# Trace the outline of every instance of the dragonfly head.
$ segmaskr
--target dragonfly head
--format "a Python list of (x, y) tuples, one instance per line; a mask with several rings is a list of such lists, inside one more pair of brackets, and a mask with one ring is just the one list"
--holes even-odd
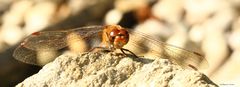
[(109, 32), (107, 33), (110, 44), (110, 47), (114, 49), (119, 49), (121, 48), (128, 43), (129, 38), (129, 34), (128, 31), (120, 26), (116, 25), (110, 25), (108, 26), (106, 27), (108, 28), (104, 28), (109, 30), (105, 30)]

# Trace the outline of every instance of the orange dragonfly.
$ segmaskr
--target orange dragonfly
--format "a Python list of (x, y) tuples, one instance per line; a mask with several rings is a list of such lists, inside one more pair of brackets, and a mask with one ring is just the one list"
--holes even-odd
[[(39, 55), (41, 54), (45, 55), (50, 56), (49, 54), (53, 54), (57, 52), (67, 48), (72, 51), (80, 52), (84, 52), (90, 50), (94, 48), (101, 48), (113, 51), (120, 49), (125, 55), (124, 51), (127, 51), (133, 54), (134, 56), (139, 55), (146, 57), (148, 55), (141, 55), (144, 54), (148, 54), (154, 57), (163, 58), (167, 58), (179, 65), (183, 67), (189, 67), (204, 68), (208, 67), (208, 63), (206, 59), (201, 55), (195, 52), (191, 51), (178, 47), (162, 42), (156, 38), (150, 36), (150, 35), (132, 30), (124, 28), (118, 25), (106, 25), (104, 26), (90, 26), (77, 28), (75, 29), (59, 31), (51, 31), (37, 32), (33, 33), (24, 40), (15, 50), (13, 56), (18, 60), (29, 64), (40, 65), (44, 65), (39, 62)], [(138, 44), (139, 41), (142, 44)], [(198, 65), (202, 65), (201, 67)], [(54, 57), (55, 58), (56, 54)]]

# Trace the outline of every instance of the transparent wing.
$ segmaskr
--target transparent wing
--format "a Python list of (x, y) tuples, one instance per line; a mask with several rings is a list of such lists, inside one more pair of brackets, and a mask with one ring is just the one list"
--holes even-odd
[(139, 32), (132, 30), (130, 30), (130, 38), (129, 43), (123, 48), (127, 47), (126, 48), (132, 51), (138, 55), (145, 54), (144, 56), (147, 55), (149, 55), (160, 58), (167, 58), (179, 65), (185, 68), (194, 67), (200, 69), (206, 68), (208, 67), (208, 63), (206, 59), (201, 55), (195, 52), (186, 50), (182, 48), (177, 47), (166, 43), (162, 42), (158, 39), (149, 35)]
[[(69, 41), (74, 41), (76, 42), (71, 42), (71, 44), (74, 43), (80, 42), (75, 40), (82, 40), (80, 41), (89, 40), (89, 42), (91, 39), (89, 38), (99, 37), (99, 34), (102, 30), (102, 26), (89, 26), (87, 27), (83, 27), (69, 30), (63, 31), (53, 31), (37, 32), (32, 34), (25, 39), (15, 50), (13, 54), (13, 56), (18, 60), (29, 64), (40, 65), (44, 65), (37, 62), (39, 62), (39, 58), (42, 59), (44, 58), (38, 56), (43, 53), (45, 53), (42, 55), (46, 55), (43, 57), (50, 56), (52, 55), (50, 55), (48, 54), (53, 53), (57, 54), (60, 50), (65, 48), (69, 46)], [(53, 56), (51, 57), (55, 58), (57, 56)], [(91, 41), (91, 42), (95, 42), (93, 41)], [(71, 39), (73, 38), (74, 40)], [(100, 41), (99, 39), (98, 42)]]
[(15, 50), (13, 54), (14, 58), (20, 61), (30, 64), (39, 65), (38, 61), (38, 57), (37, 57), (40, 51), (43, 50), (46, 52), (50, 52), (55, 51), (57, 52), (57, 50), (63, 48), (67, 46), (66, 42), (66, 38), (67, 32), (36, 32), (26, 38)]

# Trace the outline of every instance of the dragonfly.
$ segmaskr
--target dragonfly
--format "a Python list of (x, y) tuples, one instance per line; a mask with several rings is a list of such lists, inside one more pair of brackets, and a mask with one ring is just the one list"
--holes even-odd
[(56, 52), (60, 51), (67, 48), (72, 51), (81, 52), (85, 52), (97, 48), (108, 49), (106, 50), (114, 51), (120, 49), (124, 55), (126, 50), (136, 57), (139, 55), (146, 57), (149, 55), (156, 58), (166, 58), (179, 65), (185, 68), (188, 67), (200, 68), (204, 68), (208, 67), (208, 62), (203, 56), (196, 52), (187, 50), (170, 44), (165, 43), (158, 39), (147, 34), (137, 31), (130, 29), (125, 28), (118, 25), (96, 25), (94, 26), (89, 26), (83, 27), (67, 30), (49, 31), (35, 32), (28, 36), (24, 40), (14, 51), (13, 55), (15, 59), (26, 63), (40, 66), (45, 64), (39, 63), (39, 55), (41, 54), (49, 56), (49, 54), (57, 54)]

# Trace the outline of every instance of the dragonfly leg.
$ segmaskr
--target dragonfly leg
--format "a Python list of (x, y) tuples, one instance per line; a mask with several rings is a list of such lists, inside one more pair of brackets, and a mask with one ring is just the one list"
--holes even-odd
[(123, 54), (126, 55), (128, 55), (123, 51), (127, 51), (133, 55), (134, 57), (139, 58), (139, 57), (129, 50), (127, 49), (122, 48), (120, 49)]
[(198, 71), (198, 69), (194, 66), (190, 64), (188, 64), (188, 66), (196, 71)]

